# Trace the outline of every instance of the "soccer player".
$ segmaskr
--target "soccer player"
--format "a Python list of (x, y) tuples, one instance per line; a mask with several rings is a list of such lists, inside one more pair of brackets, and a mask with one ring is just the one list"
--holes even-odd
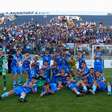
[(78, 52), (78, 65), (79, 63), (78, 69), (82, 69), (82, 64), (85, 60), (83, 56), (83, 53), (80, 49)]
[(73, 93), (74, 93), (78, 96), (81, 96), (82, 95), (79, 90), (79, 89), (75, 80), (71, 80), (73, 79), (69, 76), (67, 76), (66, 79), (66, 86), (70, 89), (71, 89)]
[(53, 94), (55, 93), (51, 90), (50, 85), (47, 81), (42, 88), (42, 94), (41, 92), (40, 96), (50, 95), (48, 94)]
[(46, 83), (46, 79), (44, 75), (44, 70), (40, 69), (39, 71), (39, 75), (37, 77), (37, 86), (40, 88), (42, 88), (45, 83)]
[[(22, 55), (20, 51), (21, 50), (17, 50), (17, 52), (14, 56), (13, 54), (13, 58), (12, 61), (11, 66), (13, 77), (13, 87), (17, 86), (18, 82), (18, 76), (19, 74), (22, 75), (22, 58), (23, 60)], [(20, 77), (22, 77), (21, 75)]]
[(28, 53), (26, 53), (24, 57), (22, 68), (23, 68), (23, 74), (24, 72), (27, 76), (28, 79), (28, 73), (30, 69), (31, 59), (30, 54)]
[(51, 74), (50, 70), (50, 66), (46, 60), (46, 63), (45, 61), (42, 67), (42, 68), (44, 71), (44, 75), (47, 81), (50, 82), (50, 76)]
[(84, 73), (82, 74), (86, 77), (87, 76), (89, 72), (89, 68), (87, 66), (85, 61), (83, 61), (81, 67), (81, 69), (80, 70)]
[(71, 67), (72, 71), (76, 73), (76, 61), (73, 55), (72, 55), (69, 60), (69, 63)]
[(78, 86), (79, 87), (81, 92), (86, 93), (88, 92), (87, 85), (85, 83), (85, 76), (83, 71), (77, 70), (77, 73), (73, 78), (76, 82)]
[(32, 63), (30, 69), (28, 71), (28, 81), (31, 81), (32, 79), (32, 77), (37, 77), (36, 67), (35, 63)]
[(21, 52), (21, 50), (20, 48), (17, 52), (17, 72), (19, 79), (18, 77), (18, 82), (17, 82), (20, 86), (22, 84), (23, 78), (23, 67), (22, 69), (23, 61), (23, 56)]
[(64, 69), (63, 68), (57, 76), (56, 81), (58, 88), (58, 90), (60, 90), (65, 86), (66, 82), (66, 76), (69, 75), (65, 73)]
[(38, 91), (35, 91), (34, 86), (36, 86), (37, 79), (35, 78), (37, 77), (32, 77), (32, 79), (29, 83), (27, 82), (23, 85), (22, 86), (18, 86), (7, 92), (4, 92), (0, 97), (1, 99), (5, 99), (4, 98), (12, 95), (15, 94), (19, 96), (19, 101), (21, 102), (25, 102), (26, 100), (26, 98), (27, 94), (32, 93), (33, 91), (33, 93)]
[(3, 87), (4, 85), (3, 89), (5, 92), (6, 88), (6, 79), (7, 67), (6, 69), (7, 63), (7, 58), (5, 52), (5, 48), (0, 48), (0, 75), (2, 75), (3, 79)]
[(97, 47), (96, 50), (94, 58), (94, 70), (96, 71), (100, 71), (98, 72), (103, 73), (103, 63), (102, 56), (102, 52), (100, 47)]
[(44, 62), (48, 62), (48, 65), (50, 65), (51, 61), (51, 57), (48, 51), (47, 52), (46, 50), (45, 55), (43, 55), (42, 59), (43, 57), (43, 65), (44, 63)]
[(69, 64), (67, 59), (64, 57), (63, 56), (62, 64), (62, 68), (60, 69), (64, 69), (65, 73), (69, 73), (71, 71), (70, 64)]
[(53, 61), (53, 65), (51, 67), (50, 82), (50, 87), (51, 89), (54, 93), (58, 90), (56, 81), (58, 73), (59, 73), (59, 71), (56, 61)]
[(52, 82), (56, 82), (56, 78), (59, 72), (58, 66), (56, 61), (54, 59), (53, 64), (51, 67), (51, 72), (50, 79)]
[(38, 75), (39, 71), (39, 67), (40, 65), (38, 61), (39, 61), (39, 57), (40, 56), (36, 55), (35, 56), (33, 59), (33, 61), (35, 65), (36, 72)]
[(39, 75), (37, 77), (37, 82), (38, 92), (39, 90), (42, 91), (42, 88), (47, 81), (45, 76), (44, 75), (44, 70), (42, 69), (39, 70)]
[(106, 91), (107, 89), (106, 80), (103, 74), (98, 71), (95, 73), (95, 80), (92, 87), (91, 93), (94, 94), (98, 91), (96, 90), (101, 91)]
[(59, 53), (58, 52), (55, 56), (55, 60), (57, 64), (59, 70), (63, 69), (62, 68), (63, 58), (61, 54)]
[(94, 83), (95, 79), (95, 77), (94, 68), (90, 68), (90, 71), (88, 75), (87, 76), (87, 86), (90, 90), (91, 89)]

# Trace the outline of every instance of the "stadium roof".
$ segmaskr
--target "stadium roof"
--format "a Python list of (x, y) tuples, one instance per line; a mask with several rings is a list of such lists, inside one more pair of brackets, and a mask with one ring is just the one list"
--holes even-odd
[(0, 0), (0, 12), (18, 11), (42, 11), (53, 12), (51, 13), (56, 12), (66, 12), (70, 13), (74, 12), (74, 13), (82, 15), (82, 14), (84, 15), (88, 15), (92, 14), (95, 15), (99, 14), (103, 15), (101, 14), (106, 14), (110, 12), (111, 14), (112, 10), (111, 7), (112, 1), (110, 0)]

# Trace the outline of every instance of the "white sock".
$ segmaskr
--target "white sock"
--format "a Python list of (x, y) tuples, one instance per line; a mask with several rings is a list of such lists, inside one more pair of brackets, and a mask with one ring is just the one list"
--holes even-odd
[(108, 85), (108, 92), (111, 93), (111, 85)]
[(8, 94), (8, 92), (6, 92), (1, 95), (2, 98), (10, 96)]
[(94, 93), (95, 91), (96, 93), (96, 88), (97, 90), (96, 85), (93, 85), (92, 89)]
[(26, 95), (25, 93), (22, 93), (20, 97), (20, 98), (24, 99)]
[(83, 89), (86, 93), (87, 89), (87, 88), (84, 84)]

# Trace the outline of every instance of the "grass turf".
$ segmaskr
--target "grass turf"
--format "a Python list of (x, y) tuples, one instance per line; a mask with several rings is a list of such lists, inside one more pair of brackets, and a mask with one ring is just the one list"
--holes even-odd
[[(0, 112), (112, 112), (112, 96), (106, 96), (108, 95), (104, 92), (97, 93), (96, 95), (88, 95), (81, 97), (76, 97), (71, 91), (67, 89), (64, 89), (58, 92), (54, 95), (46, 96), (44, 97), (40, 97), (39, 94), (29, 95), (28, 96), (28, 102), (24, 103), (19, 103), (17, 99), (18, 99), (17, 96), (11, 96), (5, 99), (0, 101)], [(105, 72), (108, 81), (109, 80), (110, 80), (111, 69), (106, 69)], [(8, 89), (10, 89), (11, 85), (11, 78), (9, 74), (8, 79)]]

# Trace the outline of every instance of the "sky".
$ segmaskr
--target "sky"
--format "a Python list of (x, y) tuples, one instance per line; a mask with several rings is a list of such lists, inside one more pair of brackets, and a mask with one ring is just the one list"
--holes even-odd
[(105, 14), (109, 12), (111, 12), (112, 14), (112, 0), (0, 0), (0, 12), (9, 12), (13, 11), (11, 12), (20, 11), (38, 11), (55, 12), (73, 12), (77, 14)]

